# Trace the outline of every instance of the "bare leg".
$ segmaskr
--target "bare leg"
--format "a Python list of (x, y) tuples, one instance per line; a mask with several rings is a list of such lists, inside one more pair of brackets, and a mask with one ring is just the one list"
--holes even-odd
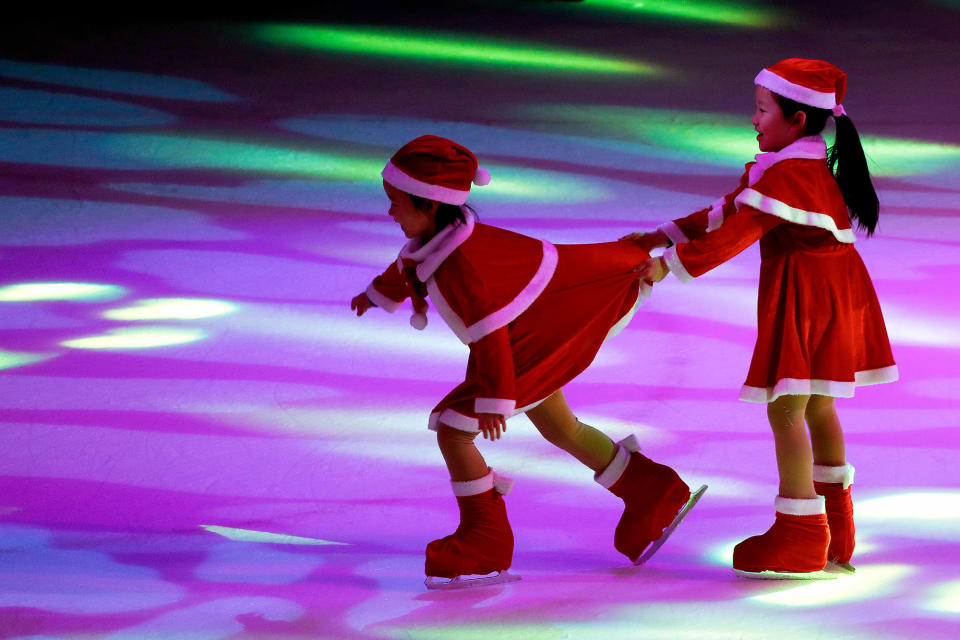
[(768, 404), (767, 413), (774, 434), (777, 460), (780, 481), (779, 488), (779, 496), (787, 498), (811, 499), (816, 497), (813, 484), (813, 455), (804, 420), (804, 414), (810, 396), (790, 395), (780, 397)]
[(616, 447), (612, 440), (602, 432), (581, 422), (575, 417), (566, 400), (561, 389), (554, 393), (538, 406), (526, 412), (530, 420), (547, 441), (568, 452), (594, 471), (599, 472), (606, 468), (613, 459), (616, 452)]
[(437, 435), (438, 445), (445, 461), (452, 481), (457, 482), (474, 480), (484, 477), (488, 472), (488, 468), (484, 459), (473, 442), (477, 434), (463, 431), (442, 424), (438, 426)]
[(835, 401), (833, 397), (816, 395), (811, 395), (805, 411), (806, 420), (810, 433), (814, 464), (828, 466), (841, 466), (845, 464), (845, 444), (842, 429), (835, 408)]

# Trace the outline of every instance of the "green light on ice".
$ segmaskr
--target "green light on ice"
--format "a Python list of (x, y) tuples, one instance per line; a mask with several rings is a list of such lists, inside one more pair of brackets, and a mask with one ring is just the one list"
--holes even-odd
[(960, 146), (932, 142), (863, 136), (862, 142), (871, 172), (877, 175), (892, 176), (914, 175), (944, 171), (960, 171)]
[(741, 166), (759, 151), (752, 133), (749, 118), (717, 113), (607, 106), (563, 105), (550, 105), (524, 108), (525, 115), (562, 126), (564, 133), (623, 141), (657, 148), (645, 150), (644, 155), (656, 155), (675, 160), (725, 165)]
[[(605, 106), (551, 105), (532, 107), (525, 110), (528, 114), (563, 126), (566, 132), (658, 147), (657, 153), (667, 159), (740, 167), (760, 152), (750, 121), (751, 114), (740, 116), (718, 113)], [(899, 176), (960, 170), (960, 146), (932, 142), (863, 136), (862, 141), (871, 171), (876, 176)], [(828, 145), (833, 144), (833, 133), (828, 129), (823, 133)]]
[[(269, 146), (238, 141), (145, 134), (118, 134), (109, 136), (109, 145), (125, 156), (173, 167), (214, 169), (304, 175), (313, 178), (369, 184), (371, 189), (381, 190), (381, 172), (390, 153), (375, 157), (363, 157)], [(601, 200), (607, 197), (606, 191), (586, 180), (573, 178), (567, 174), (500, 165), (485, 165), (492, 174), (490, 185), (474, 188), (473, 193), (499, 200), (540, 200), (546, 202), (576, 202)]]
[(285, 25), (264, 25), (258, 28), (258, 35), (265, 40), (277, 44), (361, 55), (405, 59), (421, 59), (441, 63), (487, 67), (492, 66), (518, 69), (603, 74), (629, 74), (656, 75), (663, 72), (656, 65), (547, 47), (535, 47), (525, 44), (418, 31), (366, 27), (361, 29), (331, 26)]
[(684, 21), (710, 23), (756, 28), (776, 26), (782, 20), (779, 14), (773, 11), (755, 6), (730, 2), (670, 0), (585, 0), (584, 5), (589, 8), (603, 9), (611, 11), (626, 12)]
[(125, 294), (125, 289), (119, 286), (89, 283), (67, 282), (38, 282), (36, 283), (21, 283), (0, 287), (0, 302), (68, 301), (96, 301), (114, 299), (120, 297)]
[(276, 147), (250, 142), (194, 137), (185, 137), (151, 134), (117, 134), (105, 136), (106, 144), (125, 156), (174, 167), (211, 169), (226, 168), (239, 170), (306, 175), (344, 181), (367, 181), (376, 179), (385, 164), (385, 159), (366, 158), (303, 149)]
[(147, 327), (143, 328), (122, 328), (112, 330), (102, 335), (74, 339), (61, 342), (62, 346), (76, 349), (99, 350), (122, 350), (164, 347), (194, 342), (204, 339), (208, 335), (204, 331), (196, 329), (179, 329), (159, 327)]
[(52, 358), (54, 355), (44, 354), (37, 354), (31, 353), (0, 350), (0, 370), (9, 369), (27, 365)]

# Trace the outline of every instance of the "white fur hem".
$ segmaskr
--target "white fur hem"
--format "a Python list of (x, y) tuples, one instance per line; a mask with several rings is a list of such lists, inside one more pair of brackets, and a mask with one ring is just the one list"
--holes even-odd
[(479, 421), (475, 418), (464, 415), (451, 409), (445, 409), (440, 412), (435, 412), (431, 414), (428, 427), (430, 430), (437, 431), (440, 425), (443, 424), (458, 430), (470, 433), (479, 433)]
[(475, 413), (485, 413), (498, 414), (504, 416), (509, 416), (513, 415), (516, 407), (516, 401), (511, 399), (489, 398), (475, 398)]
[(896, 365), (892, 366), (868, 371), (855, 372), (855, 382), (842, 382), (827, 380), (810, 380), (787, 378), (779, 379), (773, 387), (761, 388), (744, 385), (741, 390), (739, 399), (747, 402), (768, 403), (783, 395), (820, 395), (845, 398), (854, 396), (856, 386), (866, 386), (896, 381), (898, 377), (898, 369)]

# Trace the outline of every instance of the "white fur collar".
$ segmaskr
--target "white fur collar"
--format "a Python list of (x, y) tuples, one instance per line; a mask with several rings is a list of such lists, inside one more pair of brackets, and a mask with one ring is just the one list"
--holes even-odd
[(471, 235), (475, 224), (475, 219), (472, 213), (464, 208), (465, 223), (457, 222), (446, 227), (432, 238), (426, 244), (422, 244), (422, 238), (418, 237), (412, 239), (404, 246), (399, 255), (399, 260), (408, 259), (418, 263), (416, 269), (418, 279), (422, 282), (426, 282), (449, 255)]
[(826, 159), (826, 143), (821, 135), (802, 137), (779, 151), (759, 154), (755, 156), (756, 163), (749, 169), (749, 185), (754, 185), (768, 168), (781, 161), (791, 159)]

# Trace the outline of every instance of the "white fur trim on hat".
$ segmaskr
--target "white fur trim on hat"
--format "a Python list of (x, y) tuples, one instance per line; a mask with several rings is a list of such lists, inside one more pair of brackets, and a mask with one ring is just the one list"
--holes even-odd
[(836, 93), (832, 91), (828, 93), (815, 90), (789, 81), (783, 77), (767, 69), (762, 69), (755, 79), (755, 84), (764, 87), (777, 94), (803, 104), (823, 109), (831, 109), (836, 106)]
[(775, 509), (778, 513), (801, 516), (808, 515), (826, 514), (825, 499), (822, 495), (811, 499), (804, 499), (788, 498), (777, 496), (774, 503)]
[(470, 190), (462, 191), (438, 185), (434, 185), (415, 179), (404, 172), (389, 160), (381, 174), (384, 180), (393, 186), (402, 191), (428, 199), (451, 204), (460, 205), (465, 204)]
[(841, 466), (835, 466), (813, 465), (813, 480), (816, 482), (834, 484), (842, 484), (844, 490), (853, 484), (855, 469), (852, 465), (846, 463)]

